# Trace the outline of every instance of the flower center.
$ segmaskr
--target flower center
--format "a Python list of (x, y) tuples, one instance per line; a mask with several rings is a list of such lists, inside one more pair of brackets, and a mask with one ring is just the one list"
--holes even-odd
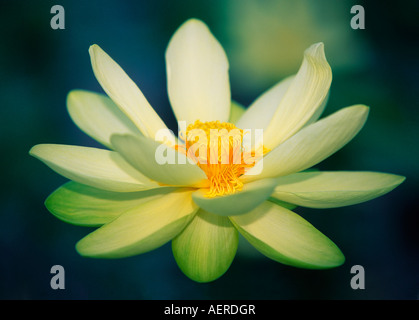
[[(186, 127), (186, 133), (180, 132), (179, 136), (185, 142), (184, 146), (177, 145), (176, 149), (183, 152), (197, 164), (206, 173), (209, 183), (209, 190), (206, 196), (211, 198), (222, 195), (231, 194), (242, 189), (243, 185), (239, 178), (242, 175), (249, 169), (254, 166), (257, 160), (256, 153), (249, 147), (244, 146), (243, 141), (244, 132), (233, 124), (219, 121), (203, 122), (198, 120)], [(260, 156), (263, 156), (268, 150), (264, 148)]]

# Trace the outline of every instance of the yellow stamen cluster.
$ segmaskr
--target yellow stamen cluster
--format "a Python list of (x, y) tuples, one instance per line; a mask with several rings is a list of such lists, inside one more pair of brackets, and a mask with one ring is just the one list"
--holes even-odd
[[(251, 164), (249, 160), (256, 153), (252, 152), (243, 152), (242, 141), (243, 143), (243, 130), (239, 129), (233, 124), (219, 121), (203, 122), (198, 120), (194, 123), (189, 125), (186, 129), (186, 133), (181, 132), (180, 137), (185, 143), (183, 151), (187, 156), (195, 161), (200, 168), (204, 171), (208, 178), (209, 184), (209, 190), (206, 197), (215, 197), (220, 195), (231, 194), (242, 189), (243, 185), (239, 177), (245, 173), (246, 168), (250, 168), (255, 165), (254, 160)], [(177, 146), (178, 151), (183, 148)]]

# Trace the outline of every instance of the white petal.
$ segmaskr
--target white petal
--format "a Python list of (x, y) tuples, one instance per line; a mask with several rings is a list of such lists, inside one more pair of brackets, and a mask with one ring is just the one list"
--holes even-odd
[[(144, 137), (137, 137), (125, 135), (124, 136), (116, 135), (111, 138), (112, 146), (135, 168), (151, 179), (168, 185), (177, 186), (198, 186), (205, 185), (207, 181), (207, 176), (197, 165), (189, 163), (185, 155), (165, 145)], [(162, 159), (158, 158), (162, 155)]]
[(279, 184), (272, 195), (273, 198), (292, 203), (301, 206), (316, 208), (331, 208), (351, 205), (367, 201), (383, 195), (392, 190), (404, 181), (404, 177), (396, 175), (376, 172), (345, 172), (303, 172), (294, 174), (277, 179)]
[(189, 19), (175, 33), (170, 41), (166, 53), (168, 92), (171, 104), (178, 121), (184, 121), (188, 124), (197, 120), (206, 121), (227, 121), (230, 113), (230, 89), (228, 71), (229, 66), (226, 55), (222, 47), (204, 23), (196, 19)]
[(112, 151), (100, 149), (85, 147), (65, 145), (42, 144), (34, 146), (30, 151), (30, 154), (42, 161), (52, 169), (67, 178), (75, 181), (84, 184), (101, 189), (120, 192), (129, 192), (150, 189), (160, 187), (159, 185), (144, 176), (132, 167), (117, 153)]
[(93, 70), (97, 79), (105, 91), (109, 96), (130, 119), (140, 130), (146, 136), (153, 138), (160, 129), (167, 129), (166, 126), (151, 106), (135, 83), (131, 80), (121, 67), (97, 45), (92, 45), (89, 49)]
[[(270, 152), (259, 162), (242, 177), (243, 181), (247, 181), (269, 177), (283, 176), (307, 169), (323, 160), (341, 148), (347, 143), (360, 131), (366, 120), (369, 108), (362, 105), (355, 106), (344, 108), (335, 113), (304, 128), (292, 137), (280, 145)], [(260, 174), (253, 174), (258, 171)]]
[(332, 74), (331, 69), (325, 57), (323, 43), (318, 43), (313, 45), (305, 51), (304, 59), (299, 71), (280, 101), (277, 102), (278, 106), (267, 128), (264, 132), (264, 145), (271, 150), (294, 134), (309, 122), (315, 121), (321, 114), (325, 105), (332, 79)]
[(108, 147), (111, 147), (110, 140), (110, 136), (113, 134), (124, 134), (141, 135), (141, 133), (131, 120), (118, 108), (112, 100), (104, 95), (92, 92), (81, 90), (73, 90), (68, 94), (67, 101), (67, 105), (68, 111), (72, 119), (80, 129), (97, 141)]

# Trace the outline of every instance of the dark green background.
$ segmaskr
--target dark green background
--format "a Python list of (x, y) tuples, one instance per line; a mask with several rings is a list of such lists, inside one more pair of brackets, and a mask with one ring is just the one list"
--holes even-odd
[[(0, 240), (0, 298), (5, 299), (417, 299), (419, 295), (418, 186), (419, 173), (418, 152), (418, 34), (418, 1), (325, 1), (286, 1), (254, 1), (250, 7), (244, 6), (245, 1), (27, 1), (2, 1), (0, 5), (0, 141), (1, 145)], [(399, 188), (385, 196), (367, 203), (344, 208), (321, 210), (299, 208), (295, 210), (329, 237), (341, 248), (347, 259), (342, 267), (326, 271), (302, 270), (278, 264), (252, 251), (241, 250), (227, 273), (217, 281), (207, 284), (193, 283), (181, 273), (174, 261), (169, 244), (144, 255), (118, 260), (98, 260), (80, 257), (74, 249), (75, 243), (92, 229), (68, 225), (49, 214), (43, 204), (46, 197), (66, 180), (29, 155), (28, 150), (37, 143), (57, 143), (90, 146), (99, 146), (72, 123), (66, 111), (65, 100), (69, 90), (78, 88), (102, 92), (91, 70), (87, 47), (96, 42), (121, 65), (139, 86), (151, 104), (172, 129), (176, 128), (167, 97), (164, 52), (171, 35), (181, 23), (192, 16), (204, 20), (224, 47), (229, 58), (233, 98), (247, 106), (262, 92), (285, 76), (297, 71), (303, 53), (300, 49), (319, 41), (325, 42), (326, 55), (332, 67), (334, 76), (326, 114), (353, 104), (361, 103), (371, 106), (369, 119), (360, 134), (343, 149), (319, 165), (320, 170), (372, 170), (404, 175), (408, 178)], [(350, 7), (355, 4), (363, 4), (366, 14), (366, 30), (350, 29)], [(56, 263), (65, 267), (66, 290), (51, 290), (50, 285), (50, 268)], [(350, 286), (352, 265), (363, 265), (366, 275), (366, 290), (353, 290)], [(65, 7), (65, 30), (52, 30), (50, 9), (55, 3)]]

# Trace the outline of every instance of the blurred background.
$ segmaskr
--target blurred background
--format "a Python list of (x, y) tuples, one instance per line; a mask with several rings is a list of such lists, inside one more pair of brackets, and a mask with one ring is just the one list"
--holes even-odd
[[(305, 0), (287, 1), (216, 0), (208, 1), (67, 1), (11, 1), (0, 0), (0, 142), (1, 146), (0, 269), (0, 299), (419, 299), (419, 268), (418, 197), (419, 175), (418, 34), (418, 1)], [(92, 44), (98, 44), (125, 69), (166, 123), (175, 131), (176, 125), (167, 97), (164, 53), (170, 37), (182, 22), (192, 17), (204, 20), (226, 50), (230, 63), (232, 98), (247, 106), (261, 93), (286, 76), (297, 72), (305, 49), (313, 43), (322, 41), (334, 76), (326, 115), (346, 106), (361, 103), (372, 107), (365, 127), (351, 143), (317, 167), (332, 170), (366, 170), (388, 172), (406, 176), (407, 180), (394, 191), (378, 199), (350, 207), (324, 210), (296, 208), (296, 211), (335, 242), (346, 256), (345, 264), (333, 270), (319, 271), (297, 269), (279, 264), (266, 258), (243, 243), (231, 267), (224, 276), (212, 283), (198, 284), (185, 277), (175, 264), (169, 244), (144, 255), (118, 260), (99, 260), (80, 257), (74, 249), (75, 242), (94, 229), (66, 224), (49, 214), (43, 203), (48, 195), (66, 181), (27, 153), (34, 144), (55, 143), (89, 146), (99, 146), (72, 123), (65, 106), (66, 93), (76, 88), (102, 92), (91, 70), (88, 48)], [(354, 30), (350, 28), (351, 6), (361, 4), (365, 10), (365, 30)], [(50, 8), (57, 3), (65, 8), (65, 30), (52, 30)], [(57, 263), (65, 268), (65, 290), (52, 290), (50, 268)], [(365, 270), (365, 290), (353, 290), (350, 285), (352, 265), (362, 265)]]

